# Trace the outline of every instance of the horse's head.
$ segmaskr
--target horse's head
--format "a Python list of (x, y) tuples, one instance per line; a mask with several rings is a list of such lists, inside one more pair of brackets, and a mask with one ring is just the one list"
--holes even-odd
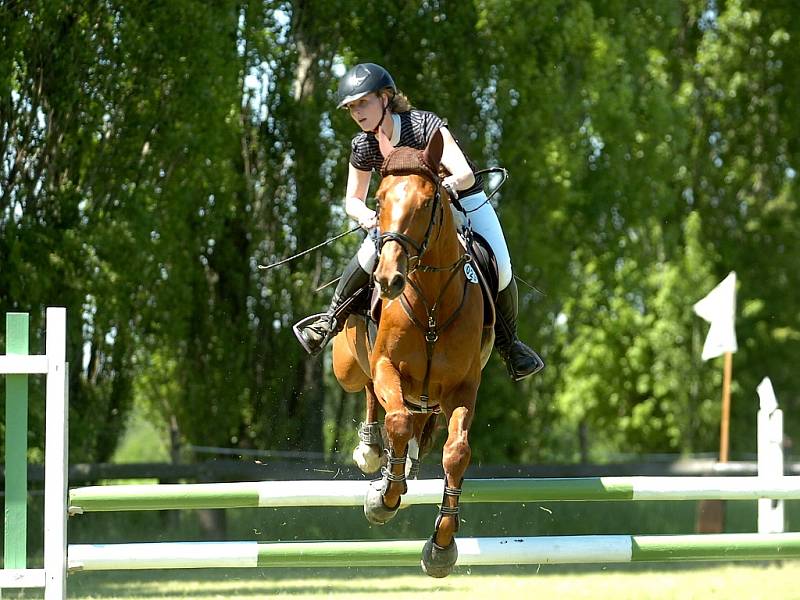
[(410, 270), (414, 269), (427, 249), (441, 203), (440, 187), (438, 173), (443, 147), (442, 135), (437, 131), (423, 152), (405, 147), (394, 150), (385, 160), (382, 169), (383, 179), (377, 194), (379, 208), (380, 248), (379, 260), (374, 275), (381, 297), (385, 299), (395, 299), (402, 293)]

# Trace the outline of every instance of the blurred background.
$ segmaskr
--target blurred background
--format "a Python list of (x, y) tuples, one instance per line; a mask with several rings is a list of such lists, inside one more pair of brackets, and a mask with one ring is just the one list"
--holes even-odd
[[(800, 213), (797, 202), (800, 148), (800, 4), (779, 0), (529, 1), (255, 2), (132, 2), (101, 0), (66, 2), (0, 0), (0, 311), (31, 311), (35, 335), (30, 352), (43, 352), (44, 306), (67, 306), (70, 373), (70, 460), (74, 463), (196, 463), (233, 458), (257, 464), (289, 458), (346, 464), (363, 411), (362, 396), (344, 394), (332, 378), (328, 359), (308, 358), (292, 336), (291, 323), (326, 306), (333, 288), (316, 289), (336, 277), (361, 240), (357, 234), (267, 273), (256, 268), (303, 250), (353, 226), (343, 214), (344, 181), (355, 123), (334, 105), (338, 77), (358, 61), (382, 63), (415, 106), (441, 115), (479, 167), (505, 166), (511, 178), (495, 198), (517, 274), (533, 287), (521, 285), (521, 337), (540, 352), (549, 366), (539, 376), (513, 385), (496, 355), (485, 369), (471, 441), (475, 465), (610, 463), (668, 457), (717, 455), (723, 360), (699, 358), (708, 326), (691, 308), (733, 269), (739, 275), (731, 423), (731, 459), (751, 459), (756, 449), (757, 383), (769, 375), (784, 413), (788, 452), (800, 425), (796, 370), (800, 351)], [(42, 462), (44, 403), (31, 403), (30, 460)]]

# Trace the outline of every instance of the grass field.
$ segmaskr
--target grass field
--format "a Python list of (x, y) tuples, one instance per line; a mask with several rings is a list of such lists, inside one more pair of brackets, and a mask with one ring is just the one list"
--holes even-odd
[[(424, 598), (499, 600), (535, 598), (565, 600), (689, 600), (698, 599), (767, 600), (800, 599), (800, 561), (760, 564), (630, 565), (583, 567), (579, 568), (566, 566), (461, 568), (444, 580), (431, 579), (415, 569), (346, 569), (282, 570), (268, 569), (93, 573), (78, 573), (69, 577), (69, 599), (106, 599), (143, 600), (190, 598), (201, 600), (251, 600), (259, 598), (285, 597), (294, 600), (317, 598), (386, 600)], [(41, 594), (29, 593), (4, 593), (3, 598), (40, 598)]]

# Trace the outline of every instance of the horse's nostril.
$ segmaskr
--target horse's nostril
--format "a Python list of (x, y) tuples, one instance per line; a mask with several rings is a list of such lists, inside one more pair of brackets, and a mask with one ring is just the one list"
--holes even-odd
[(398, 273), (392, 279), (390, 283), (390, 287), (392, 291), (399, 294), (405, 286), (405, 280), (404, 276)]

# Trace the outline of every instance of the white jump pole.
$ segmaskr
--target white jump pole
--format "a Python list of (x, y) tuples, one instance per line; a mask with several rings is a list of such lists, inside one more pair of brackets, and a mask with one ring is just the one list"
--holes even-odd
[[(561, 564), (622, 563), (631, 562), (769, 560), (800, 557), (800, 533), (766, 534), (675, 535), (602, 535), (474, 538), (457, 538), (458, 565)], [(69, 546), (69, 570), (76, 571), (194, 568), (298, 567), (417, 566), (425, 540), (363, 540), (358, 541), (277, 542), (269, 543), (245, 542), (206, 542), (111, 544), (80, 544)]]
[[(515, 503), (561, 501), (634, 501), (724, 499), (728, 500), (783, 499), (800, 499), (800, 476), (771, 478), (757, 477), (619, 477), (527, 479), (521, 478), (464, 480), (461, 502), (467, 503), (508, 502)], [(340, 481), (310, 480), (193, 484), (156, 484), (95, 486), (71, 489), (69, 499), (69, 513), (74, 514), (109, 511), (172, 510), (197, 509), (362, 506), (370, 481)], [(402, 507), (419, 504), (438, 504), (441, 500), (444, 485), (442, 479), (408, 481), (408, 491), (402, 498)]]

